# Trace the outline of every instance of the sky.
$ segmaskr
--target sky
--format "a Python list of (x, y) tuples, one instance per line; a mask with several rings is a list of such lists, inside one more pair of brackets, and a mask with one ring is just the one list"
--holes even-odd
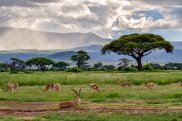
[(92, 32), (102, 37), (115, 39), (124, 34), (136, 33), (145, 32), (150, 32), (160, 34), (170, 41), (182, 41), (182, 0), (0, 0), (0, 27), (26, 28), (37, 31), (43, 31), (65, 33), (75, 32), (79, 32), (83, 33)]

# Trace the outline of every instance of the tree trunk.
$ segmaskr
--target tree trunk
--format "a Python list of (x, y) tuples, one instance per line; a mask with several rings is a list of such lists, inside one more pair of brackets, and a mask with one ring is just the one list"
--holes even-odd
[(142, 69), (142, 58), (140, 57), (139, 56), (136, 60), (138, 65), (137, 68), (140, 72)]

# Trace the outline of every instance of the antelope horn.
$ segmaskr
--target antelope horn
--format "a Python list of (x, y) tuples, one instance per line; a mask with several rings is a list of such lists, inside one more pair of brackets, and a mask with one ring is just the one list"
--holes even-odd
[(79, 96), (77, 92), (77, 91), (72, 88), (71, 89), (77, 94), (75, 95)]
[(79, 93), (79, 97), (81, 92), (81, 88), (80, 86)]

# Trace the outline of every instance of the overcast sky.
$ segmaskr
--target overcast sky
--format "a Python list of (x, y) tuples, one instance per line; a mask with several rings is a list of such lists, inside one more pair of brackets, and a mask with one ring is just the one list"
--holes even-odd
[(103, 37), (109, 37), (116, 38), (122, 34), (136, 32), (150, 32), (162, 34), (163, 36), (172, 41), (182, 41), (182, 0), (0, 0), (0, 27), (4, 27), (27, 28), (33, 30), (65, 33), (70, 32), (92, 32), (97, 34)]

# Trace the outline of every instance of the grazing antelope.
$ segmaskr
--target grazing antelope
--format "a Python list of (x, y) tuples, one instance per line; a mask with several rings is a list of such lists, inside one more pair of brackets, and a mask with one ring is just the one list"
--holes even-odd
[(6, 89), (3, 91), (10, 91), (11, 92), (16, 89), (17, 90), (19, 86), (18, 84), (10, 83), (10, 80), (6, 86)]
[(89, 84), (90, 89), (91, 87), (92, 93), (95, 89), (97, 92), (101, 92), (100, 91), (98, 87), (95, 83), (90, 83), (92, 84)]
[(60, 92), (61, 86), (59, 83), (51, 83), (47, 84), (45, 89), (40, 89), (43, 91), (45, 91), (43, 92), (50, 90), (48, 89), (57, 90), (55, 91)]
[(59, 103), (59, 109), (65, 108), (69, 108), (78, 106), (79, 102), (80, 104), (81, 99), (80, 98), (81, 88), (79, 89), (79, 93), (75, 90), (72, 88), (71, 88), (76, 94), (76, 99), (72, 101), (63, 101)]
[(145, 87), (146, 87), (150, 89), (152, 89), (154, 86), (154, 82), (150, 81), (145, 83)]
[(127, 87), (131, 87), (132, 86), (132, 82), (128, 81), (130, 82), (120, 82), (119, 85), (123, 87), (123, 88), (127, 86)]

